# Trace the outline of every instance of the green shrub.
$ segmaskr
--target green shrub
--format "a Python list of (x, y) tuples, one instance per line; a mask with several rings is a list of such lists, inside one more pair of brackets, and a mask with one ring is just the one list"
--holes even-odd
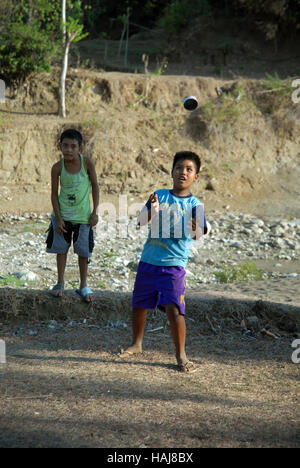
[(119, 255), (119, 254), (112, 249), (109, 249), (111, 250), (107, 252), (103, 252), (103, 253), (101, 261), (101, 265), (102, 267), (106, 267), (110, 265)]
[(229, 265), (222, 265), (222, 271), (214, 273), (216, 277), (220, 283), (226, 283), (239, 282), (253, 280), (263, 280), (263, 275), (262, 271), (258, 269), (253, 263), (247, 263), (245, 264), (241, 264), (237, 266)]
[(226, 96), (222, 96), (220, 101), (212, 102), (207, 103), (202, 106), (202, 110), (206, 118), (219, 124), (226, 123), (232, 123), (238, 120), (242, 113), (241, 105), (231, 98)]
[(283, 80), (281, 80), (277, 72), (276, 71), (273, 77), (271, 74), (266, 73), (266, 80), (262, 80), (262, 88), (266, 90), (266, 92), (271, 92), (272, 91), (277, 92), (283, 96), (288, 97), (288, 99), (291, 95), (293, 91), (292, 84), (292, 79), (290, 78)]
[(24, 282), (25, 283), (32, 285), (35, 283), (32, 281), (26, 281), (19, 279), (14, 275), (1, 275), (0, 278), (0, 287), (4, 287), (6, 286), (14, 288), (16, 288), (24, 286)]
[(160, 21), (160, 25), (167, 33), (171, 34), (175, 34), (188, 25), (189, 21), (191, 21), (195, 16), (199, 16), (208, 12), (210, 4), (209, 0), (197, 0), (193, 2), (189, 0), (176, 0), (172, 2), (165, 8), (163, 16)]
[(49, 71), (51, 60), (57, 53), (59, 49), (58, 41), (60, 34), (60, 21), (59, 16), (60, 10), (58, 0), (51, 2), (44, 0), (22, 0), (11, 5), (10, 9), (0, 9), (0, 22), (2, 26), (0, 29), (0, 78), (3, 79), (8, 86), (21, 83), (33, 72)]
[(44, 34), (37, 30), (32, 29), (29, 25), (15, 23), (11, 23), (6, 29), (4, 33), (0, 34), (0, 40), (2, 44), (0, 53), (1, 69), (1, 76), (8, 85), (22, 82), (33, 72), (49, 71), (50, 67), (50, 61), (53, 50), (49, 51), (49, 43)]

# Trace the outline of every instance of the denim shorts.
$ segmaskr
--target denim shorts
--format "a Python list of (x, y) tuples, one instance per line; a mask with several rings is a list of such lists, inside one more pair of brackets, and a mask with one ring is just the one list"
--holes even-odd
[(52, 216), (46, 241), (46, 252), (58, 254), (67, 254), (73, 240), (74, 253), (82, 257), (89, 258), (91, 257), (94, 246), (94, 240), (93, 231), (90, 225), (86, 224), (76, 224), (69, 221), (64, 221), (65, 225), (66, 233), (60, 234), (56, 231), (56, 220), (54, 216)]

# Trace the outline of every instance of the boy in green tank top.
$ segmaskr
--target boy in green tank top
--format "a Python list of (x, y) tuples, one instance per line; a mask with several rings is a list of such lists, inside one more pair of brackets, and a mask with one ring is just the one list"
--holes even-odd
[[(51, 173), (51, 199), (53, 210), (49, 231), (46, 242), (47, 246), (46, 251), (57, 255), (57, 264), (58, 280), (51, 292), (56, 297), (62, 295), (64, 288), (64, 276), (68, 251), (73, 237), (74, 252), (78, 255), (78, 261), (80, 276), (80, 288), (76, 291), (87, 302), (91, 301), (93, 293), (87, 286), (87, 274), (89, 258), (91, 257), (94, 244), (92, 227), (98, 223), (97, 209), (99, 204), (99, 188), (94, 164), (91, 159), (81, 154), (83, 141), (81, 133), (71, 128), (63, 132), (60, 138), (60, 148), (62, 152), (63, 158), (53, 165)], [(93, 211), (90, 207), (90, 194), (92, 190)], [(57, 192), (60, 184), (60, 193)]]

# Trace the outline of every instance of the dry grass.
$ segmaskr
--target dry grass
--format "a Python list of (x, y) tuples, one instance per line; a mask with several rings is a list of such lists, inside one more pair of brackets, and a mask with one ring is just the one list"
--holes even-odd
[(116, 355), (119, 345), (125, 346), (130, 340), (130, 328), (94, 328), (84, 325), (73, 327), (64, 326), (53, 331), (43, 327), (36, 336), (28, 336), (25, 328), (22, 335), (6, 336), (7, 364), (0, 366), (0, 406), (1, 416), (0, 447), (170, 447), (300, 447), (299, 408), (299, 365), (292, 364), (290, 338), (282, 336), (279, 340), (246, 338), (237, 331), (227, 331), (218, 335), (203, 334), (197, 324), (187, 320), (188, 330), (187, 350), (189, 357), (200, 365), (199, 371), (193, 375), (178, 374), (173, 353), (173, 347), (168, 331), (145, 332), (145, 350), (141, 356), (121, 360)]

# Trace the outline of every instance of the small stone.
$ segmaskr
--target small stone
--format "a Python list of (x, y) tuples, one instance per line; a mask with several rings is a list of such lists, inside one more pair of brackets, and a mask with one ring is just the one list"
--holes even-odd
[(258, 316), (249, 316), (246, 321), (247, 327), (249, 329), (254, 331), (258, 331), (259, 329), (259, 321), (257, 317)]

